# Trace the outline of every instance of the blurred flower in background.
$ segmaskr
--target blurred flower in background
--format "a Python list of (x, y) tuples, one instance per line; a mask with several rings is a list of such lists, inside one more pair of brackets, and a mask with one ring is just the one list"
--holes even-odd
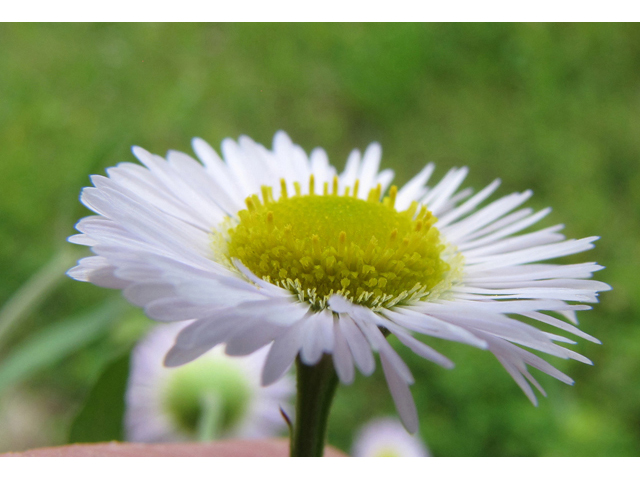
[(200, 440), (205, 441), (221, 438), (263, 438), (276, 436), (285, 432), (286, 424), (280, 412), (281, 407), (286, 410), (294, 390), (293, 380), (287, 376), (267, 387), (260, 387), (260, 373), (267, 353), (264, 348), (246, 357), (232, 357), (224, 353), (224, 346), (214, 348), (198, 359), (184, 366), (169, 368), (163, 366), (163, 358), (173, 343), (177, 334), (188, 322), (155, 327), (141, 340), (132, 353), (130, 374), (126, 397), (126, 437), (129, 441), (150, 443)]
[(352, 448), (352, 456), (359, 457), (421, 457), (430, 456), (428, 449), (418, 434), (409, 434), (398, 419), (390, 418), (380, 418), (371, 421), (364, 425), (356, 434)]

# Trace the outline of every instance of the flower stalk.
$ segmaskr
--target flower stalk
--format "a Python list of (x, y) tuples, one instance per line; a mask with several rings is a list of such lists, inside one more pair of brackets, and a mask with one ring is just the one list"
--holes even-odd
[(310, 366), (306, 365), (297, 357), (297, 380), (296, 417), (291, 434), (290, 457), (319, 457), (323, 456), (327, 430), (328, 419), (331, 405), (338, 382), (338, 378), (334, 369), (331, 355), (325, 355), (316, 365)]

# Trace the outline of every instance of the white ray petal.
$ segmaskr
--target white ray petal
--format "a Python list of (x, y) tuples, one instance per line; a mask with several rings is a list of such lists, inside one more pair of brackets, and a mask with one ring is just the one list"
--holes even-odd
[(239, 188), (241, 198), (246, 198), (251, 194), (259, 191), (260, 184), (254, 176), (250, 165), (247, 165), (247, 161), (241, 149), (237, 143), (232, 140), (227, 138), (222, 141), (221, 146), (222, 153), (229, 172), (235, 181)]
[(264, 322), (260, 317), (256, 317), (249, 319), (245, 319), (242, 326), (238, 326), (229, 336), (226, 341), (225, 353), (232, 356), (241, 356), (248, 355), (263, 347), (271, 342), (280, 335), (282, 334), (286, 327), (268, 322)]
[(471, 198), (461, 205), (439, 218), (437, 225), (439, 229), (447, 225), (473, 210), (478, 205), (492, 194), (497, 189), (500, 184), (500, 180), (496, 179), (490, 184)]
[[(173, 168), (173, 171), (180, 175), (187, 184), (192, 188), (197, 189), (201, 196), (208, 199), (210, 203), (215, 205), (228, 215), (234, 216), (240, 206), (234, 196), (229, 195), (228, 191), (220, 180), (206, 174), (206, 172), (199, 163), (184, 153), (173, 151), (169, 151), (167, 155), (170, 164)], [(214, 225), (220, 222), (219, 219)]]
[(293, 363), (302, 345), (305, 324), (304, 319), (290, 326), (283, 334), (277, 337), (272, 344), (266, 359), (262, 374), (262, 385), (266, 386), (272, 384), (283, 376)]
[(123, 290), (124, 297), (130, 302), (137, 306), (143, 307), (147, 304), (153, 301), (169, 297), (176, 297), (176, 292), (174, 286), (165, 282), (160, 282), (133, 283)]
[(362, 199), (366, 199), (371, 188), (375, 187), (374, 182), (378, 173), (382, 151), (380, 144), (376, 143), (372, 143), (367, 148), (364, 153), (358, 177), (359, 181), (359, 188), (358, 197)]
[(174, 345), (165, 356), (164, 365), (168, 367), (176, 367), (187, 363), (199, 357), (215, 346), (224, 341), (235, 326), (232, 320), (221, 315), (214, 320), (207, 318), (193, 322), (186, 326), (177, 336)]
[(511, 194), (495, 201), (457, 223), (450, 225), (443, 230), (448, 240), (461, 245), (471, 234), (492, 223), (519, 206), (532, 196), (532, 192), (529, 190), (524, 192)]
[(329, 184), (331, 183), (333, 178), (336, 173), (335, 169), (330, 165), (327, 154), (322, 148), (316, 148), (310, 153), (311, 171), (314, 176), (316, 184), (316, 191), (321, 193), (325, 182)]
[(431, 176), (435, 168), (434, 163), (428, 163), (421, 171), (402, 187), (398, 191), (395, 204), (397, 210), (402, 211), (409, 207), (412, 201), (417, 201), (425, 195), (426, 191), (425, 184)]
[[(491, 231), (487, 230), (486, 235), (475, 235), (466, 237), (463, 241), (459, 242), (459, 249), (462, 251), (468, 251), (486, 245), (490, 245), (495, 241), (509, 236), (519, 232), (530, 226), (535, 224), (550, 213), (551, 209), (547, 208), (528, 216), (529, 211), (527, 208), (515, 213), (527, 213), (521, 220), (520, 217), (524, 215), (508, 216), (503, 218), (509, 222), (503, 222), (499, 221), (494, 223)], [(515, 219), (517, 221), (510, 221)]]
[(507, 266), (526, 264), (573, 254), (588, 250), (594, 248), (593, 242), (600, 237), (588, 237), (580, 240), (569, 240), (548, 245), (527, 248), (516, 252), (484, 256), (475, 259), (476, 263), (465, 268), (469, 272), (475, 272), (491, 270)]
[(163, 158), (152, 154), (139, 147), (133, 147), (133, 152), (138, 158), (149, 170), (154, 176), (170, 193), (184, 204), (189, 207), (189, 209), (206, 223), (206, 227), (209, 228), (222, 220), (222, 216), (217, 205), (192, 186), (193, 181), (187, 173), (183, 171), (178, 172)]
[(532, 312), (524, 314), (524, 316), (553, 326), (583, 338), (594, 343), (601, 344), (601, 341), (594, 337), (580, 330), (573, 325), (565, 322), (549, 315), (538, 312)]
[(450, 324), (430, 315), (408, 308), (399, 308), (397, 307), (392, 310), (385, 310), (383, 314), (396, 324), (415, 332), (435, 337), (468, 344), (482, 349), (486, 348), (486, 343), (482, 340), (476, 337), (469, 331), (456, 325)]
[(417, 411), (408, 384), (401, 374), (395, 369), (394, 365), (388, 358), (386, 353), (381, 352), (380, 356), (383, 369), (391, 394), (397, 409), (401, 420), (406, 429), (411, 433), (415, 433), (418, 429), (418, 422)]
[(81, 259), (76, 266), (67, 271), (67, 275), (74, 279), (79, 281), (90, 282), (105, 288), (121, 289), (129, 286), (130, 282), (115, 276), (115, 268), (105, 259), (98, 256), (92, 256)]
[(352, 355), (338, 319), (334, 319), (333, 326), (334, 342), (333, 361), (336, 372), (341, 382), (347, 385), (351, 384), (355, 377), (355, 373)]
[(366, 376), (371, 375), (375, 369), (375, 361), (372, 353), (371, 348), (364, 335), (349, 316), (345, 314), (340, 314), (339, 317), (340, 326), (349, 346), (355, 363), (360, 371)]
[(468, 173), (468, 168), (464, 167), (459, 169), (452, 169), (445, 177), (432, 191), (427, 194), (423, 200), (424, 203), (434, 215), (438, 216), (445, 209), (443, 208), (462, 183)]
[(346, 191), (346, 187), (350, 187), (352, 192), (354, 183), (357, 178), (358, 173), (360, 169), (360, 163), (361, 155), (360, 150), (354, 149), (350, 154), (347, 160), (344, 171), (339, 177), (340, 193), (342, 194)]
[[(385, 169), (379, 173), (375, 179), (373, 184), (377, 186), (379, 184), (381, 187), (381, 192), (386, 192), (392, 181), (394, 177), (394, 172), (390, 169)], [(397, 209), (397, 204), (396, 207)]]
[[(582, 263), (584, 264), (564, 265), (536, 264), (530, 265), (520, 265), (513, 267), (506, 267), (485, 272), (465, 275), (465, 283), (469, 284), (500, 285), (505, 285), (513, 283), (522, 283), (545, 280), (562, 282), (571, 279), (591, 278), (593, 272), (600, 270), (604, 268), (594, 263)], [(597, 282), (598, 291), (603, 290), (607, 290), (609, 286), (601, 282)]]
[[(240, 210), (244, 208), (244, 199), (241, 188), (230, 173), (226, 164), (209, 144), (200, 138), (194, 138), (192, 142), (192, 146), (198, 157), (203, 163), (207, 174), (216, 181), (221, 188), (224, 195), (220, 196), (219, 203), (224, 210), (231, 212)], [(229, 203), (224, 200), (228, 197)]]
[(300, 353), (300, 357), (303, 362), (308, 365), (313, 365), (317, 363), (324, 353), (331, 353), (333, 344), (333, 315), (326, 310), (321, 311), (313, 314), (306, 320), (309, 325), (305, 333)]
[(446, 357), (435, 350), (419, 341), (392, 322), (388, 321), (383, 326), (393, 333), (399, 340), (402, 343), (418, 355), (442, 366), (445, 368), (454, 368), (454, 363)]
[(517, 236), (513, 236), (503, 240), (494, 242), (492, 244), (472, 249), (466, 249), (464, 252), (465, 259), (468, 264), (476, 263), (476, 259), (483, 256), (495, 254), (502, 254), (542, 245), (559, 242), (566, 239), (564, 235), (556, 233), (564, 227), (563, 225), (558, 225), (527, 234)]

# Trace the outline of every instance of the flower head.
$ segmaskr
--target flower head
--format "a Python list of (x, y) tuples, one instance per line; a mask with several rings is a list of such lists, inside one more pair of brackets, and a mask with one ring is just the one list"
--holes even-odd
[(222, 347), (215, 347), (193, 362), (178, 368), (169, 369), (163, 366), (163, 358), (174, 342), (176, 336), (184, 326), (180, 324), (170, 324), (156, 327), (137, 344), (132, 353), (131, 368), (126, 397), (126, 436), (129, 441), (150, 443), (227, 437), (234, 438), (255, 438), (270, 437), (284, 430), (286, 425), (279, 412), (279, 407), (285, 407), (294, 391), (292, 379), (287, 375), (268, 387), (260, 387), (260, 372), (267, 353), (264, 348), (246, 357), (231, 357), (224, 354)]
[(357, 433), (352, 447), (352, 456), (357, 457), (422, 457), (429, 456), (429, 452), (423, 441), (415, 434), (411, 435), (406, 431), (398, 420), (391, 418), (380, 418), (371, 421), (364, 425)]
[(401, 418), (408, 431), (417, 431), (417, 414), (409, 388), (414, 376), (385, 338), (391, 333), (418, 355), (451, 369), (453, 362), (412, 336), (412, 331), (491, 350), (534, 404), (536, 400), (531, 384), (545, 394), (527, 369), (528, 364), (568, 384), (572, 379), (522, 346), (555, 356), (591, 362), (560, 344), (574, 341), (534, 327), (543, 323), (597, 343), (594, 338), (576, 328), (576, 311), (591, 308), (583, 304), (597, 302), (597, 292), (611, 287), (589, 278), (602, 267), (594, 263), (558, 265), (541, 262), (591, 249), (597, 237), (566, 241), (559, 225), (528, 233), (521, 233), (550, 213), (520, 207), (532, 192), (513, 193), (480, 207), (499, 186), (497, 180), (474, 195), (470, 189), (458, 190), (467, 174), (467, 168), (452, 169), (432, 188), (426, 185), (435, 167), (431, 163), (400, 189), (391, 185), (393, 171), (379, 169), (381, 150), (377, 143), (350, 155), (344, 171), (338, 175), (322, 149), (314, 149), (309, 156), (280, 131), (270, 151), (246, 137), (222, 142), (223, 161), (205, 141), (196, 138), (192, 144), (201, 163), (182, 153), (170, 151), (166, 160), (135, 146), (133, 152), (144, 166), (124, 163), (107, 170), (108, 177), (92, 176), (93, 186), (84, 189), (80, 200), (97, 214), (81, 220), (71, 241), (90, 246), (95, 255), (81, 260), (68, 274), (75, 279), (122, 290), (126, 298), (159, 322), (195, 320), (180, 332), (164, 363), (170, 367), (188, 363), (221, 343), (228, 355), (246, 355), (270, 344), (261, 380), (267, 386), (283, 376), (298, 356), (307, 365), (315, 365), (324, 354), (330, 354), (341, 382), (352, 383), (356, 366), (365, 376), (374, 372), (376, 351)]

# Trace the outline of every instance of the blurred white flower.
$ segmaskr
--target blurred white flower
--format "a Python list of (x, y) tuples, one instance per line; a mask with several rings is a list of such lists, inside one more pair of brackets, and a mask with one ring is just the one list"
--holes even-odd
[(165, 354), (172, 346), (179, 331), (185, 327), (185, 323), (157, 326), (133, 349), (126, 401), (125, 425), (127, 441), (151, 443), (177, 441), (210, 440), (216, 438), (258, 438), (275, 436), (286, 431), (286, 425), (279, 411), (280, 407), (286, 408), (294, 390), (293, 381), (288, 375), (268, 387), (260, 386), (260, 374), (268, 350), (262, 349), (246, 357), (232, 357), (225, 354), (222, 347), (214, 348), (193, 362), (180, 367), (168, 368), (162, 365)]
[(430, 455), (428, 450), (418, 434), (409, 434), (398, 419), (388, 418), (383, 418), (371, 421), (364, 425), (357, 433), (352, 447), (352, 456), (357, 457), (424, 457)]

